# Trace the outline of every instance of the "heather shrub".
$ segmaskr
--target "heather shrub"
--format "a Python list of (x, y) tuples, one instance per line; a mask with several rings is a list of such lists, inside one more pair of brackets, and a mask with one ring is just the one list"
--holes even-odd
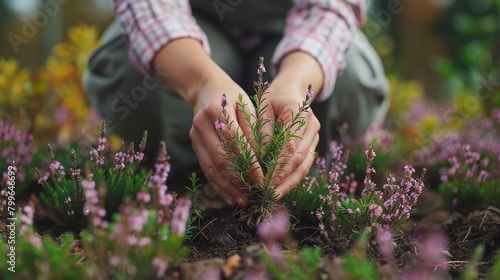
[(333, 143), (332, 148), (332, 161), (330, 169), (326, 169), (326, 162), (324, 158), (317, 158), (318, 177), (306, 177), (299, 186), (292, 190), (286, 199), (287, 205), (293, 216), (301, 217), (313, 216), (314, 221), (319, 224), (320, 233), (325, 237), (333, 237), (357, 235), (367, 228), (387, 227), (394, 231), (399, 230), (410, 217), (411, 212), (424, 188), (423, 178), (425, 170), (419, 179), (413, 179), (415, 169), (411, 166), (404, 166), (404, 174), (399, 185), (394, 175), (390, 175), (384, 185), (378, 185), (372, 180), (372, 176), (376, 171), (372, 164), (376, 154), (370, 146), (365, 153), (367, 164), (363, 186), (360, 193), (358, 184), (351, 174), (346, 173), (347, 154), (342, 145)]
[(116, 212), (120, 204), (128, 197), (134, 198), (141, 189), (148, 187), (148, 178), (150, 174), (144, 170), (138, 170), (139, 165), (144, 156), (143, 151), (146, 145), (147, 133), (145, 132), (137, 152), (132, 142), (126, 151), (122, 143), (122, 149), (114, 155), (114, 163), (105, 162), (108, 157), (106, 147), (107, 140), (105, 122), (103, 123), (97, 148), (91, 148), (88, 161), (84, 164), (79, 164), (74, 151), (71, 151), (72, 166), (67, 169), (56, 159), (50, 145), (47, 147), (50, 158), (48, 171), (44, 175), (36, 168), (39, 178), (38, 182), (43, 186), (45, 192), (41, 194), (41, 200), (49, 206), (58, 216), (66, 227), (77, 232), (86, 227), (86, 220), (84, 216), (87, 211), (84, 204), (94, 197), (88, 197), (84, 190), (88, 187), (88, 182), (83, 179), (90, 176), (97, 186), (96, 192), (106, 193), (102, 200), (103, 208), (102, 215), (109, 219), (112, 213)]
[(444, 204), (450, 209), (466, 212), (477, 207), (500, 206), (500, 144), (499, 140), (500, 116), (500, 109), (494, 109), (491, 113), (491, 118), (479, 118), (469, 121), (461, 132), (435, 136), (429, 146), (422, 149), (424, 157), (423, 165), (428, 166), (432, 173), (439, 177), (439, 192), (442, 196)]
[[(399, 162), (400, 158), (400, 154), (403, 149), (395, 140), (395, 137), (392, 132), (381, 127), (380, 124), (373, 124), (364, 132), (354, 137), (347, 134), (348, 125), (344, 124), (341, 129), (341, 136), (339, 141), (349, 154), (346, 158), (346, 162), (347, 168), (354, 178), (359, 178), (363, 179), (365, 174), (366, 157), (364, 148), (370, 146), (377, 155), (372, 162), (373, 167), (378, 171), (372, 175), (372, 180), (377, 181), (384, 180), (390, 172)], [(330, 154), (325, 156), (326, 162), (331, 162)], [(336, 146), (338, 141), (332, 141), (330, 145)], [(330, 147), (330, 150), (337, 149), (334, 147)], [(357, 182), (362, 184), (362, 181)]]
[[(256, 94), (252, 96), (255, 105), (243, 103), (243, 95), (239, 95), (238, 109), (242, 114), (251, 132), (250, 139), (247, 140), (248, 135), (244, 135), (242, 132), (231, 129), (233, 120), (226, 113), (227, 99), (224, 94), (221, 99), (222, 114), (215, 122), (215, 129), (219, 136), (226, 160), (231, 163), (230, 171), (234, 172), (234, 179), (236, 184), (241, 184), (248, 190), (246, 194), (249, 204), (249, 221), (255, 216), (258, 224), (263, 217), (267, 216), (276, 206), (276, 195), (272, 181), (280, 169), (280, 165), (286, 164), (290, 155), (284, 154), (283, 150), (292, 138), (299, 138), (297, 133), (305, 124), (305, 118), (301, 115), (308, 112), (307, 102), (312, 96), (313, 92), (310, 85), (307, 91), (305, 99), (302, 104), (298, 104), (298, 109), (296, 113), (292, 112), (292, 122), (287, 125), (280, 121), (276, 122), (263, 117), (267, 106), (262, 105), (267, 93), (270, 83), (263, 80), (263, 75), (266, 71), (263, 61), (260, 57), (258, 71), (258, 81), (254, 83)], [(273, 133), (269, 135), (263, 131), (263, 127), (269, 124), (272, 126)], [(258, 178), (256, 170), (251, 166), (259, 165), (264, 178)], [(248, 114), (246, 110), (247, 106), (253, 106), (255, 114)]]

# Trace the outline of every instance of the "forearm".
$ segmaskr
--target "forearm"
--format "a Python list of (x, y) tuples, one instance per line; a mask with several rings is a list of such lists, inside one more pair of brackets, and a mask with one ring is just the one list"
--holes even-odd
[(152, 68), (155, 76), (159, 78), (176, 92), (193, 108), (196, 104), (199, 92), (208, 82), (227, 81), (229, 77), (210, 57), (203, 48), (199, 41), (189, 38), (183, 38), (171, 42), (161, 49), (154, 58)]
[(297, 0), (295, 5), (289, 12), (283, 38), (276, 48), (272, 61), (273, 68), (277, 73), (276, 69), (281, 67), (283, 59), (291, 53), (298, 51), (302, 51), (307, 53), (314, 57), (321, 67), (323, 75), (323, 82), (321, 92), (315, 84), (316, 100), (326, 100), (333, 91), (338, 73), (345, 67), (346, 59), (346, 52), (351, 43), (357, 30), (362, 23), (364, 18), (364, 12), (365, 0), (330, 0), (326, 1), (302, 0)]
[(304, 99), (305, 93), (309, 84), (311, 84), (315, 92), (319, 92), (322, 90), (324, 79), (324, 75), (321, 66), (315, 58), (306, 52), (298, 51), (294, 51), (285, 56), (280, 64), (277, 74), (273, 81), (273, 86), (279, 86), (279, 88), (284, 88), (297, 89), (290, 92), (282, 92), (282, 94), (299, 94), (298, 98), (300, 100)]

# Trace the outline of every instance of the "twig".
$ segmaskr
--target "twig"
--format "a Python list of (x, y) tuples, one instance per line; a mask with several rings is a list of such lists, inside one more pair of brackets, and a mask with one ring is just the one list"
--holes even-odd
[(203, 232), (207, 227), (218, 219), (217, 217), (215, 218), (209, 222), (201, 229), (198, 232), (191, 240), (189, 243), (189, 245), (191, 245), (193, 241), (197, 238), (197, 236)]
[(462, 242), (463, 242), (467, 239), (471, 232), (471, 229), (474, 227), (470, 226), (465, 237), (463, 238)]
[(488, 209), (485, 213), (479, 226), (479, 229), (478, 230), (480, 231), (485, 220), (487, 215), (489, 212), (489, 211)]

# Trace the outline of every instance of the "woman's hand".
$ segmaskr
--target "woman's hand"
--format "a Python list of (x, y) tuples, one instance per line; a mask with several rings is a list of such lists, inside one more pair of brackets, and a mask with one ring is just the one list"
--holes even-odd
[[(281, 61), (278, 73), (268, 89), (269, 93), (265, 102), (268, 105), (265, 117), (277, 121), (282, 121), (285, 125), (289, 125), (292, 121), (292, 111), (295, 115), (306, 98), (307, 85), (312, 84), (314, 90), (318, 92), (321, 90), (323, 82), (323, 72), (318, 62), (313, 57), (306, 53), (298, 51), (289, 54)], [(287, 163), (280, 166), (272, 177), (271, 185), (275, 185), (274, 189), (280, 199), (302, 180), (308, 173), (314, 161), (316, 147), (319, 141), (320, 122), (309, 107), (308, 112), (303, 112), (302, 115), (305, 119), (306, 123), (297, 133), (300, 138), (292, 138), (283, 150), (283, 154), (288, 155)], [(315, 96), (308, 101), (311, 103)]]
[[(280, 165), (272, 176), (271, 185), (275, 185), (274, 189), (279, 198), (286, 194), (302, 180), (308, 173), (314, 161), (316, 147), (319, 141), (319, 135), (320, 123), (310, 108), (305, 112), (301, 112), (306, 124), (296, 133), (297, 137), (292, 137), (281, 153), (287, 155), (286, 164)], [(265, 117), (277, 121), (281, 121), (287, 126), (292, 123), (292, 111), (294, 115), (298, 113), (299, 107), (305, 99), (306, 94), (306, 90), (286, 84), (281, 84), (273, 82), (268, 90), (270, 92), (267, 96), (265, 103), (268, 105)]]
[[(236, 174), (228, 171), (231, 163), (226, 159), (224, 150), (221, 146), (221, 142), (219, 137), (214, 128), (214, 123), (222, 113), (221, 100), (222, 93), (226, 94), (227, 102), (225, 108), (230, 121), (230, 128), (226, 129), (226, 138), (231, 141), (232, 136), (229, 131), (242, 133), (250, 137), (251, 136), (250, 129), (237, 107), (238, 95), (242, 93), (244, 102), (249, 106), (245, 107), (249, 114), (253, 113), (250, 99), (239, 86), (230, 79), (226, 77), (213, 77), (199, 93), (197, 101), (194, 109), (194, 114), (193, 125), (190, 132), (190, 136), (194, 150), (197, 155), (203, 171), (207, 178), (219, 193), (219, 196), (225, 200), (228, 205), (233, 206), (237, 204), (241, 206), (246, 206), (247, 202), (242, 190), (246, 188), (234, 180)], [(263, 179), (262, 171), (257, 162), (250, 168), (254, 171), (252, 175), (258, 181), (253, 183), (261, 183)]]

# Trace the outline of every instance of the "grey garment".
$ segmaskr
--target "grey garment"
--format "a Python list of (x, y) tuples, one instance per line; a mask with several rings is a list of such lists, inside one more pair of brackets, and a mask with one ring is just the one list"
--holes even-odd
[[(145, 77), (129, 65), (127, 57), (128, 39), (119, 25), (115, 22), (103, 34), (101, 47), (90, 57), (88, 71), (84, 74), (83, 83), (91, 104), (108, 124), (108, 133), (118, 133), (124, 140), (139, 143), (143, 130), (148, 130), (148, 144), (146, 150), (146, 162), (153, 163), (158, 150), (159, 141), (165, 141), (168, 152), (171, 158), (171, 171), (169, 177), (169, 186), (179, 191), (189, 184), (188, 177), (193, 172), (197, 172), (198, 176), (203, 176), (191, 144), (189, 133), (192, 124), (193, 110), (169, 88), (158, 81)], [(322, 102), (314, 102), (311, 107), (321, 123), (320, 140), (317, 150), (320, 155), (325, 155), (329, 141), (338, 136), (338, 129), (345, 121), (349, 126), (349, 133), (354, 134), (366, 130), (370, 124), (383, 121), (388, 108), (388, 85), (380, 59), (360, 31), (350, 49), (347, 60), (347, 68), (339, 75), (335, 89), (331, 97)], [(269, 39), (253, 52), (243, 56), (234, 43), (214, 25), (198, 16), (198, 23), (207, 35), (212, 52), (212, 59), (248, 92), (255, 76), (258, 57), (270, 58), (280, 38), (279, 36)]]
[(293, 5), (294, 0), (254, 0), (250, 1), (240, 0), (216, 0), (212, 1), (202, 0), (190, 0), (190, 4), (194, 12), (203, 14), (209, 20), (216, 23), (223, 23), (224, 26), (229, 26), (233, 29), (237, 29), (246, 32), (252, 32), (262, 34), (280, 34), (284, 29), (286, 15)]

